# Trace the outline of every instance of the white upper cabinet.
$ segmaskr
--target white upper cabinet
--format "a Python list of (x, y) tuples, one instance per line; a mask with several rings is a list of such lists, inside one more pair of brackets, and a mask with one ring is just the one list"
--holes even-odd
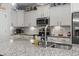
[(71, 10), (71, 5), (69, 4), (70, 5), (63, 6), (63, 8), (62, 13), (63, 11), (62, 15), (64, 16), (61, 17), (62, 25), (66, 25), (71, 26), (72, 24), (71, 25), (72, 20), (71, 17), (72, 19), (71, 15), (72, 17)]
[(22, 10), (18, 10), (16, 11), (12, 10), (12, 22), (13, 26), (17, 26), (15, 27), (20, 26), (18, 27), (22, 26), (20, 27), (24, 26), (24, 11)]
[(38, 5), (37, 10), (33, 11), (25, 12), (25, 26), (36, 26), (36, 22), (37, 18), (45, 17), (49, 17), (49, 6), (45, 5), (47, 6), (39, 6)]
[(30, 19), (31, 26), (36, 26), (36, 22), (37, 16), (37, 11), (31, 11), (31, 21)]
[(71, 24), (71, 8), (70, 4), (66, 5), (54, 7), (51, 7), (50, 10), (50, 24), (51, 26), (58, 25), (65, 25), (63, 26), (68, 25), (70, 26)]
[(36, 20), (38, 16), (37, 13), (37, 11), (28, 11), (30, 12), (25, 12), (25, 26), (36, 26)]
[(69, 26), (71, 25), (71, 5), (69, 4), (67, 4), (65, 5), (53, 7), (48, 6), (50, 5), (38, 6), (37, 5), (37, 10), (26, 12), (25, 12), (21, 10), (13, 11), (12, 14), (12, 22), (14, 26), (36, 26), (36, 22), (37, 18), (46, 17), (50, 17), (50, 26), (61, 25), (66, 26), (64, 25)]
[(18, 23), (17, 16), (17, 12), (13, 10), (12, 9), (11, 18), (12, 20), (11, 24), (14, 26), (18, 26), (18, 24), (17, 21)]
[(24, 26), (24, 11), (23, 10), (19, 10), (18, 9), (17, 14), (18, 26)]
[(49, 17), (49, 6), (47, 5), (43, 5), (45, 6), (38, 6), (37, 8), (38, 18), (45, 17)]
[(24, 22), (25, 26), (29, 26), (30, 24), (30, 13), (29, 12), (25, 12), (24, 18), (25, 16)]
[(74, 12), (79, 12), (79, 3), (71, 3), (71, 11)]

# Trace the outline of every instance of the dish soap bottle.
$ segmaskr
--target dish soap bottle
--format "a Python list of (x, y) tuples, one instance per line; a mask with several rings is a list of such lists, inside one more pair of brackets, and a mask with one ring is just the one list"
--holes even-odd
[(34, 44), (37, 48), (38, 46), (38, 40), (36, 35), (35, 34)]

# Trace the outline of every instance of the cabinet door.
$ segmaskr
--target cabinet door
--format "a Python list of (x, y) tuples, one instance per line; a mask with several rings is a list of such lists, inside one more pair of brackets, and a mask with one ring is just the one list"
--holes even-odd
[(43, 9), (43, 16), (45, 17), (49, 17), (49, 8), (50, 8), (47, 4)]
[(11, 16), (13, 17), (11, 17), (13, 26), (24, 26), (24, 12), (22, 11), (14, 11), (13, 9), (12, 14)]
[(55, 7), (51, 7), (50, 10), (50, 23), (51, 27), (53, 25), (69, 25), (70, 27), (71, 23), (71, 9), (70, 4), (67, 5)]
[(38, 17), (38, 18), (45, 17), (49, 17), (49, 6), (47, 5), (43, 5), (45, 6), (41, 6), (37, 7)]
[(13, 10), (12, 9), (11, 18), (11, 24), (14, 26), (18, 26), (17, 14), (17, 12)]
[(36, 11), (29, 11), (31, 12), (26, 12), (25, 15), (25, 25), (28, 26), (36, 26), (36, 23), (37, 15)]
[[(71, 19), (71, 6), (70, 5), (63, 6), (63, 9), (61, 11), (63, 11), (61, 12), (61, 18), (60, 18), (61, 21), (63, 26), (64, 25), (64, 26), (67, 25), (67, 26), (71, 26), (71, 22), (72, 22), (71, 20), (73, 20)], [(63, 13), (62, 13), (63, 12)]]
[(24, 22), (25, 26), (29, 26), (30, 24), (29, 25), (30, 19), (30, 13), (29, 12), (25, 12), (25, 21)]
[(44, 10), (44, 11), (43, 14), (44, 12), (44, 17), (49, 17), (49, 10)]
[[(8, 25), (9, 21), (7, 20), (7, 16), (4, 11), (0, 11), (0, 35), (8, 34), (6, 33), (9, 29), (8, 30), (7, 25), (10, 26)], [(7, 31), (6, 32), (6, 30), (7, 30)], [(2, 37), (1, 36), (1, 38), (2, 38)]]
[(72, 3), (71, 6), (71, 11), (74, 12), (79, 12), (79, 3)]
[[(59, 14), (58, 11), (56, 11), (56, 9), (54, 7), (50, 8), (50, 24), (51, 26), (57, 25), (57, 22), (59, 21), (59, 15), (58, 15)], [(56, 11), (56, 12), (55, 12)]]
[(31, 23), (30, 21), (31, 25), (32, 26), (36, 26), (36, 22), (37, 16), (37, 11), (31, 11), (31, 21), (30, 19)]
[(17, 21), (18, 25), (19, 26), (24, 26), (24, 11), (20, 10), (18, 10), (17, 13), (17, 17), (18, 23)]

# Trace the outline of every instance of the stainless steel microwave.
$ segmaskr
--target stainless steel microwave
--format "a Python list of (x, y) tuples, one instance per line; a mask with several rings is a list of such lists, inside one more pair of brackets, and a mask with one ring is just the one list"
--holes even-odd
[(49, 24), (49, 18), (45, 17), (41, 18), (37, 18), (36, 24), (38, 25), (36, 26), (45, 26)]

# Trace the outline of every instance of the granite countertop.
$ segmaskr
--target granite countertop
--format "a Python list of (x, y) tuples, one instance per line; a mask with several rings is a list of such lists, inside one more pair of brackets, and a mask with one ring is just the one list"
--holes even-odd
[[(14, 42), (13, 43), (9, 43), (11, 42), (7, 40), (1, 41), (0, 39), (0, 54), (4, 55), (5, 56), (79, 56), (79, 45), (73, 44), (71, 49), (70, 50), (57, 48), (53, 48), (47, 47), (48, 48), (40, 47), (36, 47), (32, 44), (31, 44), (29, 40), (24, 40), (18, 39), (20, 40), (14, 40)], [(30, 49), (31, 49), (31, 50), (30, 51)]]

